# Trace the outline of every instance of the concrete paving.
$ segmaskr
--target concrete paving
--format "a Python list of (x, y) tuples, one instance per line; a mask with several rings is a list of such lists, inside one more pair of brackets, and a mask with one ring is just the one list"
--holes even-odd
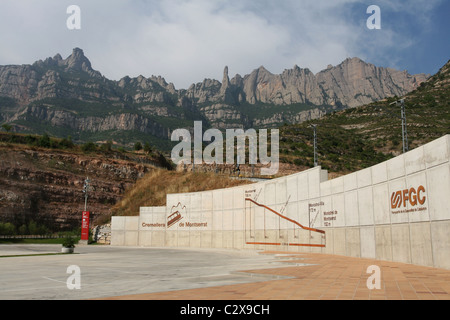
[[(194, 249), (142, 248), (99, 246), (77, 246), (74, 254), (62, 255), (47, 255), (61, 252), (61, 245), (0, 245), (0, 300), (26, 300), (30, 299), (49, 300), (73, 300), (99, 298), (145, 293), (153, 293), (256, 282), (290, 277), (272, 274), (242, 273), (237, 271), (251, 269), (255, 270), (279, 267), (283, 263), (278, 259), (274, 259), (274, 256), (262, 255), (252, 251)], [(69, 289), (67, 285), (76, 283), (71, 276), (76, 274), (67, 268), (73, 265), (79, 267), (81, 289)]]
[[(212, 249), (190, 249), (148, 248), (101, 246), (78, 246), (74, 255), (43, 255), (60, 252), (61, 245), (0, 245), (0, 300), (77, 300), (84, 299), (129, 300), (325, 300), (343, 299), (341, 300), (450, 300), (450, 270), (402, 263), (315, 253), (265, 252)], [(81, 289), (70, 290), (66, 284), (71, 275), (66, 271), (71, 264), (80, 267)], [(373, 265), (379, 268), (379, 288), (368, 288), (368, 280), (373, 274), (367, 270)], [(28, 256), (3, 257), (15, 254)]]

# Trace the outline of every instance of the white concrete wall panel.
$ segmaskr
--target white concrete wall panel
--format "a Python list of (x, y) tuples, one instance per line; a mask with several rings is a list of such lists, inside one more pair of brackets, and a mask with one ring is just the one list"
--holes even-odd
[(347, 256), (356, 257), (361, 257), (361, 243), (360, 232), (360, 228), (356, 227), (352, 227), (354, 228), (346, 228), (346, 241), (345, 239), (346, 247), (346, 254)]
[(302, 172), (298, 174), (297, 175), (297, 189), (298, 193), (297, 194), (297, 199), (300, 200), (306, 200), (310, 199), (309, 192), (308, 176), (307, 172)]
[(214, 211), (213, 211), (212, 230), (212, 231), (216, 232), (217, 231), (221, 231), (224, 229), (223, 226), (223, 211), (221, 210), (216, 210)]
[(222, 191), (222, 206), (223, 210), (226, 210), (233, 209), (234, 200), (233, 198), (233, 194), (234, 190), (232, 189), (227, 189)]
[(376, 252), (376, 259), (388, 261), (393, 261), (392, 245), (392, 241), (391, 226), (389, 225), (383, 225), (381, 226), (376, 226), (375, 229)]
[(336, 178), (329, 181), (331, 181), (331, 194), (336, 194), (345, 192), (344, 191), (344, 180), (342, 177), (338, 177), (340, 178)]
[[(164, 231), (155, 231), (151, 232), (152, 236), (150, 245), (153, 247), (164, 247), (165, 245), (165, 240), (166, 232)], [(149, 244), (146, 244), (146, 246), (149, 246)]]
[(331, 216), (335, 219), (332, 220), (332, 226), (335, 227), (345, 227), (346, 223), (345, 218), (345, 195), (342, 193), (337, 193), (332, 196), (332, 210), (335, 213)]
[(112, 230), (111, 233), (111, 245), (114, 246), (124, 246), (125, 244), (125, 231)]
[(222, 190), (217, 190), (213, 191), (213, 209), (214, 211), (219, 210), (223, 210), (223, 201)]
[(373, 200), (372, 187), (365, 187), (367, 188), (358, 189), (358, 203), (359, 221), (359, 225), (363, 226), (368, 225), (374, 225)]
[(389, 200), (390, 198), (388, 183), (384, 183), (373, 186), (373, 204), (374, 222), (376, 225), (389, 224), (391, 223), (390, 204)]
[(393, 257), (393, 261), (401, 262), (406, 263), (411, 263), (411, 250), (410, 233), (409, 224), (393, 224), (391, 231), (392, 243)]
[(125, 231), (138, 231), (139, 229), (139, 216), (136, 216), (132, 217), (125, 217)]
[[(298, 252), (319, 252), (403, 262), (450, 269), (450, 162), (450, 134), (430, 143), (375, 166), (328, 181), (327, 171), (318, 167), (289, 176), (233, 188), (195, 193), (167, 195), (167, 205), (162, 207), (141, 207), (139, 217), (112, 217), (112, 245), (123, 245), (222, 248), (273, 250), (288, 250)], [(324, 229), (327, 244), (320, 233), (305, 230), (267, 209), (245, 199), (251, 199), (306, 227)], [(169, 216), (178, 211), (182, 219), (170, 226), (167, 225)], [(326, 247), (288, 246), (287, 244), (320, 244)]]
[(425, 170), (426, 166), (425, 167), (424, 149), (423, 147), (419, 147), (405, 154), (405, 170), (407, 175), (413, 174), (417, 172)]
[(344, 228), (335, 228), (334, 227), (332, 235), (327, 232), (327, 248), (332, 249), (331, 253), (338, 255), (346, 255), (346, 229)]
[(356, 174), (357, 176), (357, 182), (358, 188), (362, 188), (370, 186), (372, 183), (372, 170), (371, 168), (367, 168), (357, 172)]
[(276, 200), (276, 183), (274, 182), (269, 182), (265, 185), (264, 192), (264, 198), (262, 199), (258, 199), (258, 202), (261, 203), (268, 205), (273, 205), (277, 203)]
[(359, 225), (358, 192), (357, 190), (353, 190), (355, 191), (346, 192), (344, 198), (345, 204), (344, 202), (345, 210), (345, 222), (347, 227), (351, 227)]
[(450, 269), (450, 238), (449, 240), (450, 221), (448, 220), (446, 221), (440, 221), (432, 222), (431, 225), (432, 250), (433, 252), (433, 263), (435, 267), (442, 268)]
[(317, 167), (308, 171), (307, 170), (308, 176), (308, 190), (309, 198), (316, 198), (320, 197), (320, 177), (321, 171), (320, 167)]
[(449, 202), (450, 194), (450, 166), (448, 163), (446, 164), (431, 168), (427, 172), (427, 185), (428, 189), (426, 195), (429, 209), (428, 209), (430, 216), (431, 220), (446, 220), (450, 219), (450, 200)]
[(287, 184), (286, 179), (284, 176), (283, 178), (277, 179), (276, 184), (276, 199), (275, 203), (280, 204), (285, 204), (287, 200), (288, 196)]
[(111, 230), (114, 231), (124, 231), (125, 227), (125, 221), (126, 217), (120, 216), (113, 216), (111, 220)]
[(321, 197), (328, 196), (330, 196), (332, 193), (332, 186), (331, 179), (330, 181), (326, 181), (321, 183), (320, 186), (320, 193)]
[(127, 246), (138, 246), (139, 240), (139, 216), (135, 216), (137, 217), (126, 217), (125, 220), (125, 230), (124, 245)]
[(397, 157), (387, 161), (387, 165), (388, 179), (391, 180), (406, 176), (405, 175), (404, 155), (401, 155)]
[(245, 188), (241, 187), (236, 187), (238, 188), (233, 188), (233, 208), (242, 210), (245, 206)]
[(411, 255), (411, 262), (414, 264), (428, 266), (433, 266), (433, 262), (431, 234), (431, 229), (429, 221), (424, 223), (411, 223), (410, 226)]
[(165, 236), (165, 242), (166, 246), (171, 247), (177, 247), (178, 245), (178, 232), (171, 230), (167, 230)]
[(291, 175), (286, 178), (286, 183), (287, 193), (291, 203), (294, 202), (298, 201), (298, 186), (297, 188), (298, 177), (295, 175)]
[(372, 174), (372, 184), (375, 185), (377, 184), (386, 182), (388, 180), (387, 167), (387, 162), (382, 162), (384, 163), (381, 163), (372, 167), (371, 166)]
[(233, 222), (234, 215), (234, 211), (231, 209), (227, 210), (223, 210), (222, 220), (223, 222), (222, 227), (224, 231), (233, 231), (234, 227)]
[(355, 190), (358, 188), (357, 175), (357, 173), (356, 172), (347, 175), (343, 177), (344, 183), (344, 191), (348, 191)]
[(202, 194), (202, 198), (201, 209), (203, 210), (212, 212), (213, 208), (213, 193), (212, 191), (208, 191), (203, 193)]
[(375, 227), (371, 226), (360, 227), (360, 237), (361, 257), (364, 258), (376, 258), (376, 250), (375, 231)]
[(152, 237), (153, 239), (154, 232), (146, 230), (140, 230), (139, 233), (138, 242), (138, 246), (145, 247), (150, 247), (154, 246), (152, 242)]
[(446, 136), (431, 142), (423, 146), (424, 150), (424, 154), (425, 162), (426, 167), (429, 168), (445, 163), (449, 161), (449, 147), (450, 135)]

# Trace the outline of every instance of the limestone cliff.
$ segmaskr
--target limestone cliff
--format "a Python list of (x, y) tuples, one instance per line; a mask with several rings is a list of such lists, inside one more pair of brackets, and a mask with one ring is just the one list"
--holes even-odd
[[(224, 70), (222, 80), (209, 79), (193, 84), (187, 89), (177, 89), (160, 76), (131, 78), (127, 76), (118, 81), (109, 80), (93, 69), (90, 61), (79, 48), (75, 48), (70, 56), (64, 59), (58, 54), (52, 58), (38, 61), (31, 65), (0, 66), (0, 123), (12, 123), (13, 131), (39, 133), (47, 131), (54, 135), (69, 131), (74, 139), (82, 140), (102, 132), (134, 132), (165, 140), (169, 137), (171, 130), (192, 125), (194, 120), (203, 120), (208, 126), (217, 128), (238, 127), (274, 126), (283, 123), (296, 123), (318, 117), (332, 110), (358, 106), (393, 96), (401, 96), (413, 90), (426, 80), (426, 75), (411, 75), (406, 72), (374, 66), (357, 58), (347, 59), (337, 66), (330, 66), (317, 74), (297, 66), (274, 75), (262, 66), (245, 76), (236, 75), (230, 79), (227, 66)], [(126, 136), (118, 134), (124, 144), (131, 143)]]

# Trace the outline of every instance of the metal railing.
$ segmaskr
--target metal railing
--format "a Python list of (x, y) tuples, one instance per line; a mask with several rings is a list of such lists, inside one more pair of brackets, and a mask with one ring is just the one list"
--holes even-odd
[(64, 236), (54, 235), (0, 235), (0, 239), (55, 239), (64, 238)]

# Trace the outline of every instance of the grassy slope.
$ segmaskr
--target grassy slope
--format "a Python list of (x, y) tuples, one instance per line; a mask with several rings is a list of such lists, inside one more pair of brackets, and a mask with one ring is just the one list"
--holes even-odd
[(129, 216), (138, 215), (140, 206), (162, 206), (166, 205), (166, 195), (169, 194), (193, 192), (212, 190), (237, 186), (250, 183), (249, 181), (232, 179), (227, 176), (223, 176), (210, 173), (194, 173), (190, 172), (186, 173), (182, 172), (169, 171), (162, 169), (156, 169), (138, 181), (134, 187), (127, 191), (123, 198), (113, 209), (113, 215)]

